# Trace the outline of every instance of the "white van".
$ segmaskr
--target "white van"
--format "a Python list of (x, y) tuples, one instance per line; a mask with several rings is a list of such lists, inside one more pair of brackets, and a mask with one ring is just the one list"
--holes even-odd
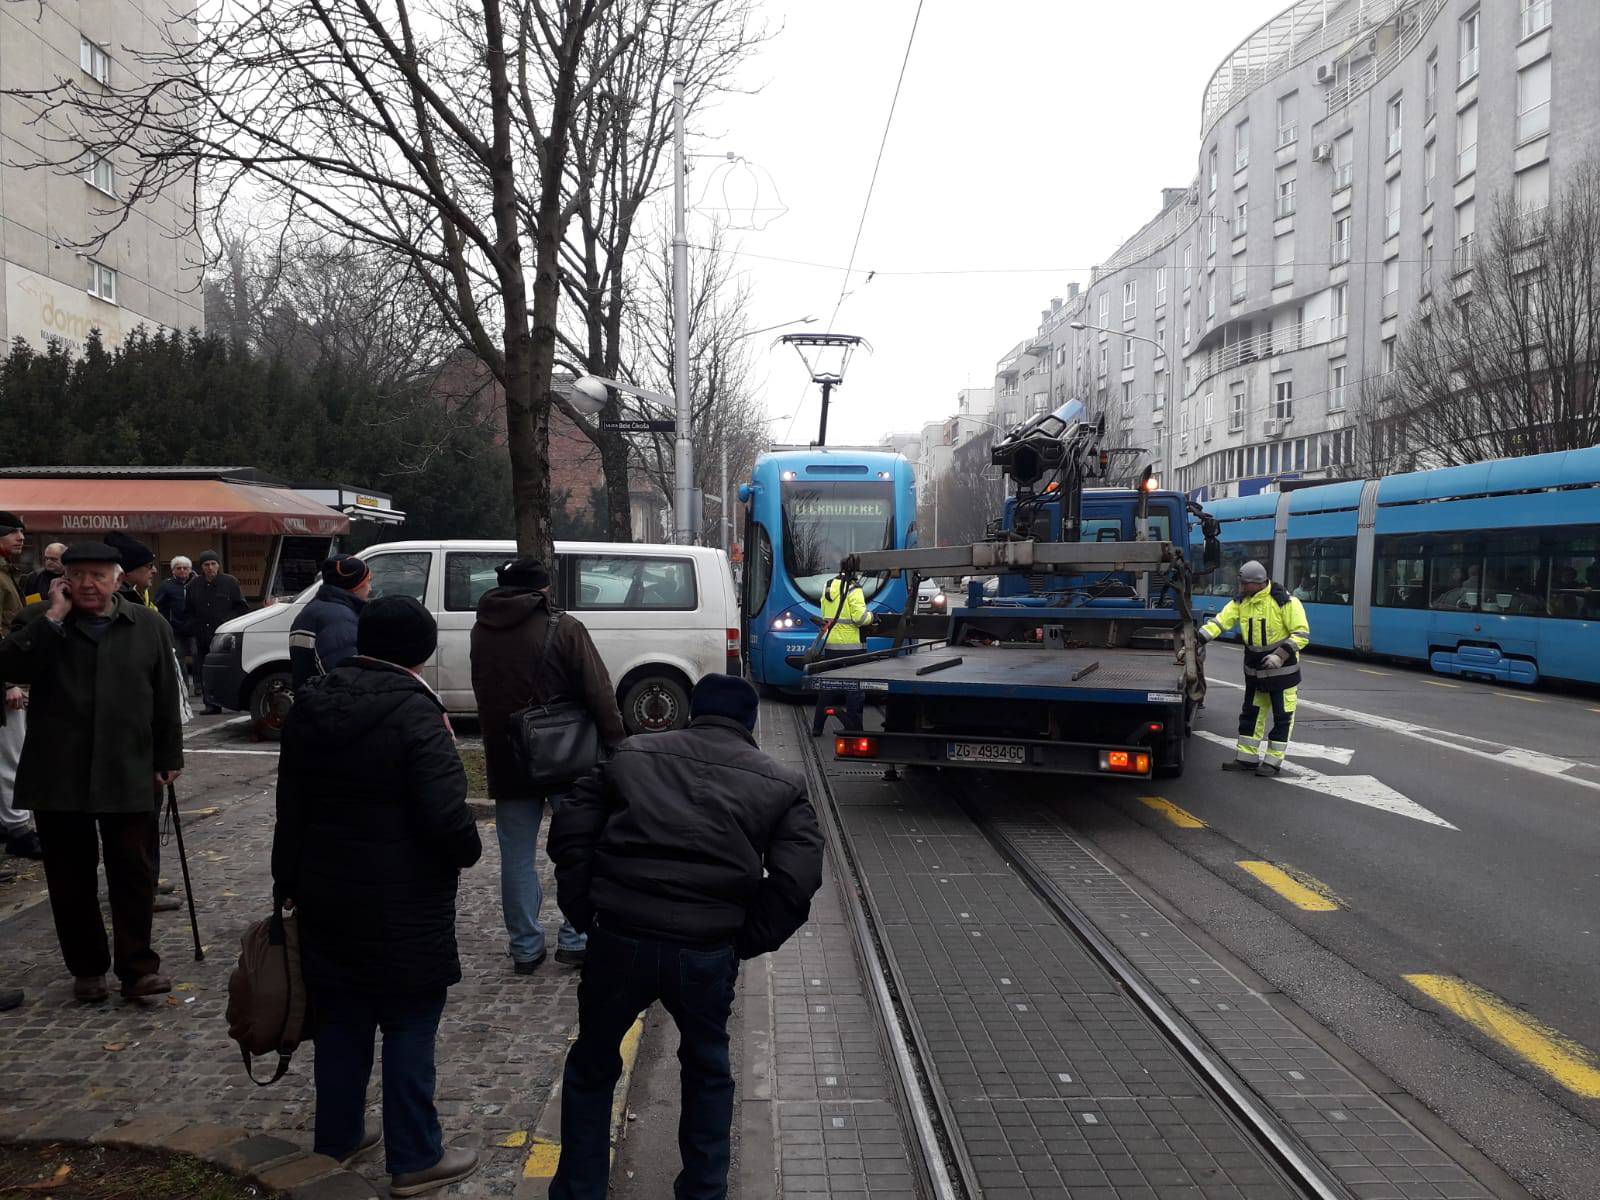
[[(669, 730), (687, 724), (690, 689), (706, 673), (741, 673), (737, 595), (726, 553), (712, 548), (672, 545), (556, 542), (553, 595), (556, 606), (573, 614), (587, 627), (617, 690), (619, 706), (629, 732)], [(454, 541), (381, 543), (360, 553), (373, 572), (373, 595), (410, 595), (422, 602), (438, 619), (439, 647), (420, 673), (452, 713), (472, 714), (476, 707), (471, 685), (469, 641), (478, 599), (495, 585), (495, 568), (517, 555), (512, 541)], [(268, 606), (223, 624), (214, 639), (204, 667), (208, 691), (221, 705), (249, 713), (268, 731), (280, 724), (290, 699), (289, 632), (297, 612), (314, 597), (319, 583), (290, 602)]]

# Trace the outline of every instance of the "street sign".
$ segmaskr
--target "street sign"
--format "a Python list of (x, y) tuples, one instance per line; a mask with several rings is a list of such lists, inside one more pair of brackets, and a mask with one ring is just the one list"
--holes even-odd
[(623, 433), (673, 434), (676, 430), (676, 420), (667, 420), (626, 419), (600, 423), (602, 429)]

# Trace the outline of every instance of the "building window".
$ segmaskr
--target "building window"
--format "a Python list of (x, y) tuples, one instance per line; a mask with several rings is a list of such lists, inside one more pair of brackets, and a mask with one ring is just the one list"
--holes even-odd
[(1329, 370), (1330, 384), (1328, 398), (1328, 409), (1330, 413), (1344, 410), (1346, 404), (1347, 362), (1341, 358), (1330, 363)]
[(1522, 0), (1521, 13), (1521, 37), (1525, 39), (1549, 27), (1551, 23), (1552, 0)]
[(1436, 115), (1439, 78), (1439, 67), (1437, 51), (1434, 51), (1426, 61), (1425, 71), (1424, 116), (1425, 123)]
[(1167, 274), (1165, 266), (1156, 267), (1154, 287), (1156, 295), (1155, 303), (1158, 307), (1164, 303), (1167, 289)]
[(1297, 141), (1298, 127), (1296, 119), (1297, 93), (1291, 93), (1278, 99), (1277, 104), (1277, 117), (1278, 131), (1277, 144), (1280, 149), (1286, 147)]
[(1235, 209), (1232, 227), (1232, 236), (1236, 239), (1246, 237), (1248, 230), (1248, 202), (1247, 193), (1241, 190), (1235, 194)]
[(1183, 249), (1183, 287), (1186, 292), (1193, 287), (1193, 260), (1194, 248), (1191, 244)]
[(1433, 283), (1434, 249), (1435, 241), (1433, 229), (1429, 229), (1424, 235), (1423, 250), (1423, 256), (1421, 266), (1421, 285), (1420, 290), (1423, 295), (1431, 294)]
[(1134, 356), (1135, 344), (1132, 338), (1121, 338), (1123, 344), (1122, 363), (1122, 368), (1125, 370), (1134, 368)]
[(1381, 344), (1380, 369), (1384, 375), (1393, 373), (1396, 367), (1396, 338), (1392, 336), (1382, 340)]
[(83, 174), (84, 182), (109, 195), (115, 195), (115, 179), (114, 166), (110, 159), (91, 151), (88, 155)]
[(1214, 206), (1206, 216), (1206, 227), (1207, 249), (1208, 258), (1214, 257), (1216, 253), (1217, 237), (1217, 226), (1220, 218)]
[(1402, 144), (1403, 98), (1401, 94), (1397, 94), (1388, 101), (1386, 118), (1387, 140), (1387, 155), (1391, 157), (1400, 152)]
[(1102, 326), (1107, 325), (1109, 320), (1109, 293), (1102, 293), (1098, 298), (1098, 323)]
[(117, 304), (117, 288), (118, 278), (115, 270), (91, 259), (87, 261), (89, 270), (87, 291), (89, 295), (113, 304)]
[(1245, 257), (1241, 255), (1234, 259), (1231, 274), (1232, 279), (1231, 290), (1231, 300), (1235, 303), (1241, 302), (1246, 298), (1247, 282)]
[(1538, 216), (1549, 205), (1550, 189), (1550, 167), (1547, 161), (1528, 168), (1515, 175), (1513, 197), (1519, 213), (1524, 220)]
[(1236, 382), (1231, 385), (1229, 404), (1229, 431), (1237, 432), (1243, 430), (1245, 421), (1246, 385), (1242, 382)]
[(1276, 180), (1276, 215), (1281, 218), (1291, 215), (1295, 210), (1295, 194), (1296, 180), (1294, 166), (1290, 165), (1278, 169)]
[(1216, 281), (1214, 275), (1209, 278), (1206, 289), (1207, 303), (1206, 312), (1208, 323), (1215, 318), (1216, 298)]
[(1153, 407), (1157, 413), (1164, 411), (1166, 400), (1166, 377), (1164, 371), (1158, 367), (1154, 374), (1154, 384)]
[(1157, 344), (1155, 350), (1155, 354), (1158, 361), (1164, 358), (1166, 353), (1165, 344), (1165, 326), (1164, 321), (1156, 323), (1154, 335), (1154, 339)]
[(1234, 131), (1235, 157), (1234, 161), (1235, 171), (1244, 170), (1249, 164), (1249, 122), (1247, 118), (1236, 125)]
[(1518, 71), (1518, 98), (1517, 139), (1519, 143), (1541, 136), (1550, 130), (1551, 74), (1551, 59), (1547, 57)]
[(1479, 73), (1479, 38), (1481, 13), (1476, 10), (1459, 21), (1459, 47), (1460, 47), (1458, 84), (1467, 82)]
[(1353, 134), (1347, 132), (1334, 140), (1333, 163), (1332, 190), (1336, 192), (1351, 185), (1353, 178)]
[(1125, 322), (1133, 320), (1137, 314), (1137, 281), (1129, 281), (1124, 283), (1122, 304), (1123, 312), (1123, 318)]
[(1098, 347), (1098, 368), (1097, 373), (1099, 378), (1103, 381), (1107, 373), (1107, 347), (1103, 344)]
[(1397, 236), (1400, 231), (1401, 177), (1397, 175), (1385, 181), (1385, 213), (1384, 234), (1385, 238)]
[(1348, 308), (1348, 283), (1340, 283), (1332, 289), (1331, 302), (1330, 337), (1336, 339), (1345, 337), (1347, 332)]
[(1382, 315), (1386, 318), (1396, 315), (1398, 310), (1399, 270), (1399, 258), (1386, 259), (1383, 265), (1382, 284), (1383, 288), (1382, 303)]
[(1429, 140), (1425, 147), (1424, 160), (1424, 183), (1423, 206), (1425, 210), (1434, 204), (1435, 182), (1437, 170), (1437, 144), (1436, 140)]
[(1457, 173), (1458, 179), (1473, 173), (1476, 168), (1476, 154), (1478, 135), (1478, 103), (1474, 102), (1457, 114)]
[(92, 41), (85, 35), (80, 35), (80, 66), (82, 71), (102, 84), (109, 84), (110, 74), (110, 59), (105, 49), (100, 45)]
[(1190, 303), (1186, 300), (1183, 305), (1182, 343), (1186, 345), (1190, 342), (1192, 333), (1191, 314), (1191, 308)]
[(1209, 191), (1212, 195), (1216, 192), (1218, 183), (1218, 150), (1214, 147), (1209, 151), (1208, 166)]
[(1289, 421), (1293, 419), (1293, 386), (1292, 375), (1286, 373), (1272, 377), (1273, 392), (1272, 411), (1273, 418), (1279, 421)]
[(1347, 212), (1334, 219), (1334, 239), (1331, 246), (1331, 263), (1335, 266), (1346, 262), (1350, 259), (1352, 218)]
[(1292, 234), (1287, 234), (1274, 239), (1273, 287), (1278, 287), (1293, 282), (1294, 239)]

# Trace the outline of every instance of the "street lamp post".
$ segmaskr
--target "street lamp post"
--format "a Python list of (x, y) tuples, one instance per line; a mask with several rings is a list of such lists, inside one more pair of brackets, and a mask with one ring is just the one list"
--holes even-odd
[(689, 385), (688, 256), (686, 225), (686, 185), (684, 80), (678, 76), (673, 82), (674, 138), (674, 203), (672, 288), (674, 319), (674, 381), (676, 420), (675, 463), (674, 542), (691, 545), (696, 539), (692, 523), (694, 469)]
[[(1079, 332), (1092, 331), (1144, 342), (1155, 346), (1160, 355), (1165, 356), (1167, 348), (1155, 338), (1120, 330), (1086, 324), (1080, 320), (1069, 323), (1069, 328)], [(1173, 409), (1172, 380), (1172, 373), (1166, 370), (1166, 379), (1163, 386), (1163, 400), (1166, 411), (1166, 418), (1169, 423), (1177, 418)], [(1171, 437), (1169, 431), (1164, 431), (1161, 439), (1164, 449), (1162, 456), (1162, 469), (1164, 474), (1170, 474), (1168, 456), (1171, 444)]]

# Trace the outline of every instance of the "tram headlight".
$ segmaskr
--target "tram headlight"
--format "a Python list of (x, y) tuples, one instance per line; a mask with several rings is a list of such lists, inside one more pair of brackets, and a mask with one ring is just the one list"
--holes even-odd
[(771, 627), (774, 632), (788, 632), (798, 627), (799, 623), (792, 614), (782, 614), (773, 620)]

